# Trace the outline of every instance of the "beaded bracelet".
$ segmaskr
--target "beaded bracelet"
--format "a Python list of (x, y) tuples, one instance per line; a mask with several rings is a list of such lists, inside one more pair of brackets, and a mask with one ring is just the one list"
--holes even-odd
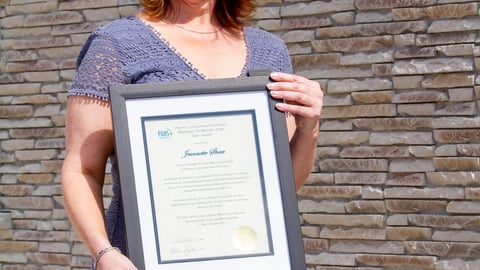
[(96, 255), (94, 259), (94, 262), (93, 269), (97, 269), (97, 264), (101, 257), (106, 253), (112, 250), (116, 250), (120, 252), (121, 252), (119, 248), (111, 246), (109, 246), (99, 251)]

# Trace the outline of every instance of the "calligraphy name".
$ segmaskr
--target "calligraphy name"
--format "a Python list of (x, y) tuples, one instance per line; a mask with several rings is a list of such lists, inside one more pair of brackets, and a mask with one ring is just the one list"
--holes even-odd
[(183, 155), (181, 156), (182, 160), (184, 158), (199, 156), (205, 156), (222, 155), (226, 153), (226, 151), (218, 148), (213, 148), (209, 150), (196, 151), (192, 151), (189, 149), (185, 150)]

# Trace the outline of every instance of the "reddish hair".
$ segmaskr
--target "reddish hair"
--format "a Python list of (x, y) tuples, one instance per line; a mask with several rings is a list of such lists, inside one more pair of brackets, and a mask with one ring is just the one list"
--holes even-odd
[[(219, 23), (223, 26), (227, 28), (239, 29), (247, 24), (247, 20), (253, 17), (256, 8), (256, 4), (255, 0), (217, 0), (214, 7), (214, 13)], [(139, 0), (140, 4), (143, 8), (146, 15), (151, 19), (161, 19), (174, 12), (172, 2), (176, 0)]]

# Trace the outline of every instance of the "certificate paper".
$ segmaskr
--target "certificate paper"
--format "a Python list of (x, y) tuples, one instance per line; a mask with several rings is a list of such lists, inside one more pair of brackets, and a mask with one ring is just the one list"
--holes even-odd
[(269, 255), (273, 252), (265, 196), (263, 173), (259, 156), (258, 137), (254, 111), (231, 111), (227, 112), (206, 113), (161, 117), (142, 117), (143, 133), (146, 144), (147, 166), (155, 228), (159, 263), (240, 257)]

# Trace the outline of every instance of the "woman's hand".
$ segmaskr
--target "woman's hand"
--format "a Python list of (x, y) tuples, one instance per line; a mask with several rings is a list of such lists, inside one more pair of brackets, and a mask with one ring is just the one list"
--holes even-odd
[(316, 130), (318, 133), (318, 124), (323, 104), (323, 93), (319, 83), (297, 75), (278, 72), (272, 72), (269, 77), (275, 82), (267, 84), (267, 88), (271, 91), (271, 94), (274, 98), (283, 99), (286, 103), (278, 103), (275, 107), (279, 110), (295, 116), (295, 121), (298, 132), (311, 132)]
[(290, 142), (291, 159), (294, 173), (295, 186), (297, 190), (305, 183), (311, 171), (315, 159), (317, 142), (319, 133), (319, 121), (323, 104), (323, 93), (319, 83), (300, 76), (278, 72), (274, 72), (269, 75), (273, 82), (267, 84), (267, 88), (270, 90), (273, 97), (284, 101), (276, 104), (277, 109), (286, 113), (294, 116), (294, 121), (290, 121), (291, 117), (287, 117), (287, 124)]

